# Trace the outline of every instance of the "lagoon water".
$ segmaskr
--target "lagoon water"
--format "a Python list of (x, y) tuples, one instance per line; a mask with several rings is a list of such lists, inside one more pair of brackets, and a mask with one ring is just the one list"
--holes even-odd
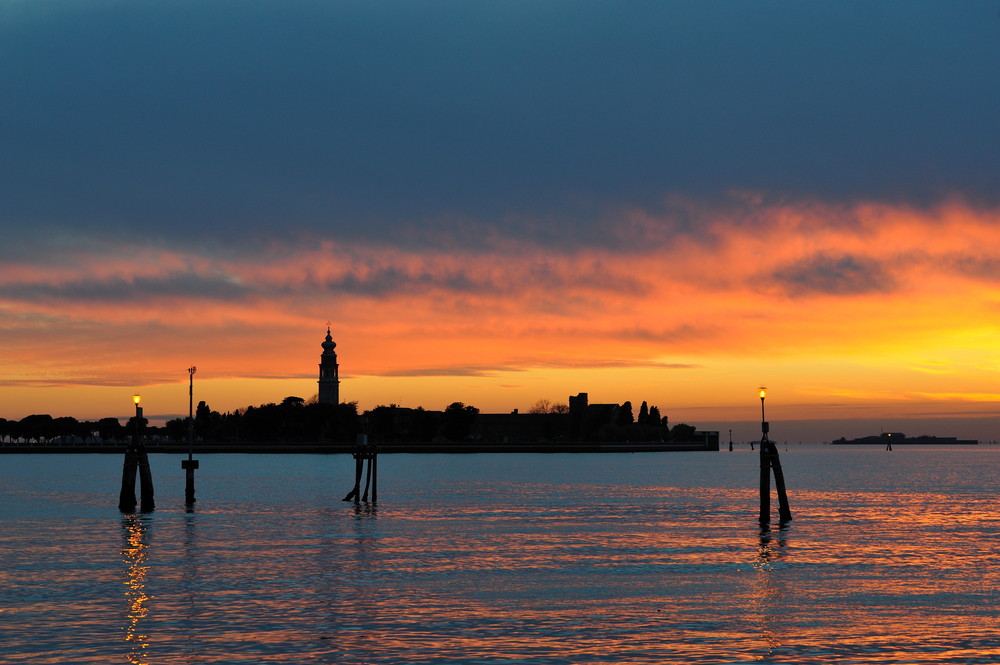
[(990, 446), (953, 448), (780, 447), (794, 520), (785, 528), (761, 531), (757, 523), (758, 454), (744, 447), (730, 453), (384, 455), (380, 458), (379, 504), (358, 506), (340, 501), (353, 483), (353, 462), (348, 455), (200, 455), (196, 509), (185, 513), (180, 455), (151, 455), (158, 509), (150, 515), (122, 515), (116, 509), (122, 459), (111, 455), (0, 455), (0, 663), (227, 663), (909, 663), (1000, 663), (1000, 449)]

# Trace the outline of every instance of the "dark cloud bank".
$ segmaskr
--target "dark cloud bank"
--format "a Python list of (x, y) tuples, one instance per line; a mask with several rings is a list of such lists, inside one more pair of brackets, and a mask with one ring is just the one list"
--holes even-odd
[(628, 204), (656, 212), (671, 191), (709, 200), (736, 186), (809, 198), (929, 201), (958, 192), (970, 200), (997, 204), (1000, 179), (1000, 90), (991, 75), (1000, 69), (1000, 23), (995, 2), (716, 2), (708, 0), (665, 2), (298, 2), (210, 1), (54, 3), (18, 12), (8, 8), (0, 29), (0, 139), (6, 158), (0, 161), (0, 225), (9, 236), (24, 228), (69, 226), (138, 235), (238, 239), (308, 229), (341, 237), (391, 238), (431, 219), (477, 220), (496, 232), (534, 234), (551, 243), (570, 236), (600, 242), (588, 229), (610, 209)]

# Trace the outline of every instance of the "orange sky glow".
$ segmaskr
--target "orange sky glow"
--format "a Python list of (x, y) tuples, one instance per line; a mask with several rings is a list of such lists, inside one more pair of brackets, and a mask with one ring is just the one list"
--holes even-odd
[(143, 392), (148, 414), (186, 415), (188, 366), (197, 365), (196, 396), (220, 411), (316, 393), (316, 370), (326, 322), (330, 321), (341, 364), (342, 397), (364, 409), (387, 403), (438, 409), (459, 400), (491, 413), (527, 409), (540, 398), (564, 403), (568, 395), (587, 391), (594, 402), (650, 401), (675, 421), (753, 420), (759, 412), (755, 387), (767, 384), (774, 418), (994, 416), (1000, 412), (1000, 275), (999, 212), (955, 200), (927, 209), (871, 202), (840, 206), (809, 201), (766, 203), (743, 191), (721, 206), (680, 201), (700, 224), (686, 234), (646, 211), (623, 209), (607, 213), (607, 248), (545, 247), (513, 237), (488, 238), (475, 247), (423, 241), (408, 245), (318, 238), (261, 242), (254, 253), (188, 249), (151, 240), (103, 238), (103, 243), (62, 242), (42, 264), (29, 258), (0, 265), (0, 337), (6, 350), (0, 381), (1, 417), (17, 419), (34, 412), (89, 418), (128, 414), (131, 393)]

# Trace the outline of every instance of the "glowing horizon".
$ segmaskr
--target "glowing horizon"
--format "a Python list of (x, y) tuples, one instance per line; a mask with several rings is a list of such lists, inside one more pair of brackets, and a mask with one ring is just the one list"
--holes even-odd
[[(1000, 401), (995, 385), (1000, 363), (993, 338), (1000, 318), (1000, 289), (988, 268), (1000, 264), (1000, 253), (991, 242), (1000, 213), (952, 201), (929, 211), (875, 203), (840, 208), (805, 202), (793, 205), (703, 206), (695, 212), (705, 221), (694, 233), (678, 234), (669, 220), (624, 210), (613, 222), (619, 241), (610, 249), (587, 248), (561, 252), (508, 238), (476, 248), (379, 246), (373, 243), (272, 244), (258, 253), (217, 258), (168, 246), (140, 248), (107, 240), (101, 251), (70, 249), (44, 263), (12, 262), (0, 269), (7, 360), (1, 393), (7, 418), (43, 410), (62, 416), (96, 410), (121, 411), (110, 399), (82, 397), (139, 391), (165, 394), (185, 384), (187, 366), (198, 364), (197, 386), (225, 386), (206, 402), (219, 411), (280, 400), (287, 394), (312, 397), (325, 320), (331, 320), (343, 374), (343, 398), (365, 408), (391, 403), (437, 409), (460, 400), (494, 413), (527, 408), (541, 398), (562, 402), (577, 392), (590, 392), (597, 401), (650, 401), (665, 411), (696, 409), (738, 420), (753, 409), (752, 393), (761, 382), (782, 394), (781, 404), (806, 418), (835, 410), (919, 412), (922, 407), (959, 416), (988, 411)], [(202, 285), (187, 294), (177, 283)]]

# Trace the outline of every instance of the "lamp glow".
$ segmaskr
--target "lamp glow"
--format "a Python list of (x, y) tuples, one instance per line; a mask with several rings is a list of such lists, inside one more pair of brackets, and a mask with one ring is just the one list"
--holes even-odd
[(766, 387), (761, 386), (763, 387), (759, 387), (759, 398), (764, 399), (766, 395)]
[(134, 394), (133, 396), (133, 400), (136, 405), (140, 405), (139, 404), (141, 400), (141, 396), (138, 394)]

